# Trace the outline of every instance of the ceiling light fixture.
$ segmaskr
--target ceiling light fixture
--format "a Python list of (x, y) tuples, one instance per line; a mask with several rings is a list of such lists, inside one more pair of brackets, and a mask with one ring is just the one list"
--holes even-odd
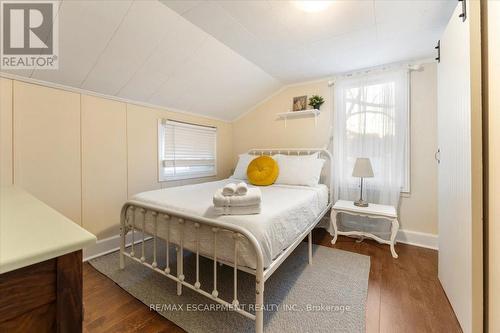
[(295, 1), (295, 5), (300, 9), (306, 12), (319, 12), (324, 10), (330, 6), (331, 2), (325, 0), (321, 1), (309, 0), (303, 0), (299, 1)]

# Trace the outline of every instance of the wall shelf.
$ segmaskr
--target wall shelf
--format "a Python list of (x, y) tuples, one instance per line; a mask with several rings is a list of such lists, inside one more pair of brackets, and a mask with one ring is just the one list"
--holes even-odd
[(318, 109), (307, 109), (309, 110), (297, 111), (291, 111), (282, 113), (278, 113), (277, 115), (279, 119), (284, 119), (285, 129), (287, 126), (287, 119), (290, 118), (304, 118), (313, 116), (315, 121), (315, 126), (317, 126), (317, 119), (320, 114), (321, 111)]

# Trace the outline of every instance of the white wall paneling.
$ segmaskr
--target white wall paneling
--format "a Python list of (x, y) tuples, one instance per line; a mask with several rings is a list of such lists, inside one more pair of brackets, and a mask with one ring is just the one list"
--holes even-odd
[(12, 80), (0, 78), (0, 186), (10, 185), (13, 181), (12, 150), (12, 94), (13, 84)]
[(80, 95), (73, 93), (14, 81), (13, 101), (14, 107), (13, 117), (14, 145), (14, 183), (22, 187), (35, 196), (77, 223), (81, 224), (81, 189), (80, 122)]
[(487, 292), (488, 290), (487, 305), (488, 309), (487, 318), (488, 322), (485, 331), (489, 333), (496, 333), (500, 332), (500, 290), (500, 207), (498, 203), (500, 202), (500, 149), (497, 149), (500, 145), (500, 51), (500, 1), (483, 2), (483, 9), (486, 8), (487, 15), (487, 19), (483, 21), (487, 33), (482, 41), (487, 43), (487, 53), (484, 58), (487, 62), (488, 73), (486, 77), (487, 81), (488, 117), (488, 184), (487, 223), (488, 239), (487, 243), (488, 249), (488, 263)]
[[(0, 135), (2, 140), (0, 146), (2, 185), (9, 185), (14, 177), (14, 183), (30, 192), (38, 198), (96, 235), (100, 239), (116, 235), (119, 231), (119, 218), (122, 205), (128, 198), (137, 192), (171, 186), (176, 186), (228, 177), (232, 166), (232, 125), (226, 122), (149, 107), (136, 105), (125, 102), (8, 79), (1, 78), (0, 85), (1, 108), (0, 119)], [(186, 180), (178, 182), (159, 182), (158, 177), (157, 129), (158, 119), (172, 119), (217, 127), (217, 177)]]
[(439, 158), (440, 162), (438, 170), (439, 234), (439, 278), (464, 332), (468, 333), (477, 332), (478, 323), (474, 318), (474, 314), (480, 312), (482, 308), (476, 308), (474, 300), (483, 296), (476, 294), (474, 277), (482, 274), (474, 268), (474, 261), (481, 260), (474, 257), (474, 248), (481, 245), (474, 238), (474, 224), (482, 222), (474, 217), (473, 204), (477, 198), (473, 197), (474, 178), (473, 167), (474, 146), (473, 141), (475, 136), (473, 115), (478, 112), (473, 109), (473, 84), (474, 72), (471, 39), (476, 17), (472, 18), (470, 3), (468, 2), (469, 17), (465, 23), (458, 17), (462, 10), (461, 3), (457, 6), (441, 39), (441, 60), (438, 66), (438, 126)]
[(88, 230), (101, 237), (105, 237), (116, 234), (119, 223), (120, 210), (123, 204), (127, 199), (127, 157), (126, 134), (126, 104), (90, 96), (82, 95), (81, 108), (82, 148), (82, 225)]

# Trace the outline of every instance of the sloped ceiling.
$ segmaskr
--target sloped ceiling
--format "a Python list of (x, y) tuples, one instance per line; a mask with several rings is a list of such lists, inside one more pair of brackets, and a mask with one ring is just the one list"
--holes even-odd
[(9, 73), (54, 83), (227, 120), (232, 120), (285, 84), (327, 76), (336, 73), (387, 63), (431, 56), (434, 45), (441, 34), (457, 1), (428, 1), (334, 0), (324, 12), (307, 13), (297, 9), (295, 1), (225, 1), (87, 0), (64, 0), (59, 3), (59, 70), (16, 70)]
[(60, 3), (58, 14), (59, 18), (59, 70), (54, 70), (10, 71), (10, 73), (105, 94), (227, 120), (231, 120), (280, 87), (281, 83), (259, 67), (180, 16), (174, 11), (157, 1), (129, 0), (74, 1), (66, 0)]
[(303, 81), (338, 73), (390, 63), (433, 56), (433, 50), (457, 4), (457, 0), (332, 0), (324, 10), (317, 12), (305, 12), (298, 7), (305, 1), (185, 1), (159, 0), (166, 5), (272, 75), (283, 83), (291, 83)]

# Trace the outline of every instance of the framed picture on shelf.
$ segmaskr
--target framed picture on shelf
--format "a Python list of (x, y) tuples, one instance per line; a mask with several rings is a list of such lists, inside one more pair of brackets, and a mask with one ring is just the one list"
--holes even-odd
[(292, 111), (302, 111), (307, 109), (307, 96), (299, 96), (293, 98), (293, 106)]

